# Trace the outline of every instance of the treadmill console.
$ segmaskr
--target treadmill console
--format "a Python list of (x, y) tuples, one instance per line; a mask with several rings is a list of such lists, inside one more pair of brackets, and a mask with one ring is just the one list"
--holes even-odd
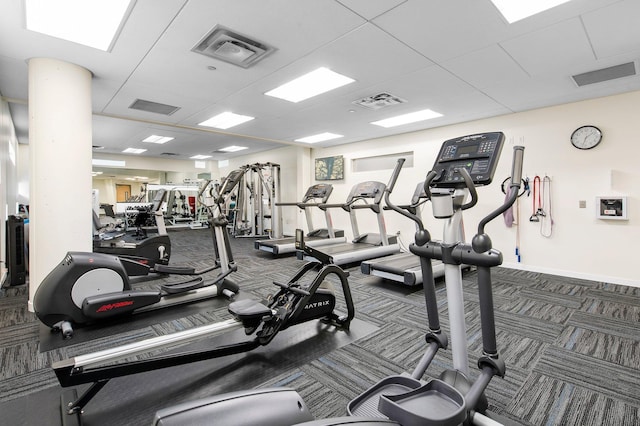
[(347, 199), (346, 203), (351, 204), (354, 200), (359, 199), (373, 199), (373, 204), (380, 204), (385, 193), (386, 185), (380, 182), (374, 181), (367, 181), (356, 184), (352, 189)]
[(315, 184), (308, 188), (303, 198), (302, 203), (307, 203), (310, 201), (320, 199), (320, 203), (327, 203), (328, 199), (333, 189), (332, 184), (320, 183), (319, 184)]
[(502, 132), (487, 133), (470, 135), (452, 139), (445, 141), (442, 146), (432, 170), (436, 172), (438, 176), (432, 181), (432, 186), (450, 188), (465, 187), (462, 175), (456, 171), (464, 167), (468, 171), (475, 185), (486, 185), (491, 183), (496, 169), (505, 138)]

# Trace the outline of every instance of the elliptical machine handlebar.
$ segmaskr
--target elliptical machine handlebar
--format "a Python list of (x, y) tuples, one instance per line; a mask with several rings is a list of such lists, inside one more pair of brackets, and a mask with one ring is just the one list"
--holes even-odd
[[(471, 196), (471, 201), (461, 206), (461, 210), (465, 210), (470, 208), (476, 205), (478, 200), (478, 196), (475, 185), (472, 178), (467, 169), (463, 168), (459, 168), (455, 171), (462, 176), (466, 187), (469, 191)], [(432, 194), (430, 188), (433, 182), (436, 181), (436, 182), (442, 178), (442, 172), (437, 172), (433, 170), (427, 174), (424, 185), (424, 189), (426, 196), (427, 194), (428, 199), (432, 199)]]
[(517, 198), (519, 190), (521, 185), (523, 164), (524, 146), (514, 146), (514, 150), (512, 162), (511, 180), (509, 197), (505, 201), (502, 206), (490, 213), (479, 222), (477, 234), (472, 238), (472, 248), (477, 253), (482, 253), (492, 248), (492, 243), (489, 237), (484, 231), (484, 226), (511, 207)]
[(385, 203), (387, 207), (410, 219), (415, 222), (420, 230), (424, 230), (424, 226), (422, 221), (420, 217), (412, 213), (405, 209), (399, 207), (393, 204), (390, 200), (390, 196), (396, 183), (401, 169), (405, 161), (405, 158), (399, 158), (390, 180), (390, 181), (385, 190)]
[(484, 226), (491, 221), (511, 207), (517, 198), (519, 190), (521, 186), (524, 150), (524, 146), (514, 146), (513, 153), (510, 190), (511, 189), (510, 195), (500, 207), (488, 215), (479, 222), (478, 229), (478, 234), (484, 234)]
[(385, 191), (388, 193), (391, 193), (397, 181), (399, 174), (404, 163), (406, 161), (405, 158), (399, 158), (397, 161), (396, 167), (395, 167), (388, 183)]

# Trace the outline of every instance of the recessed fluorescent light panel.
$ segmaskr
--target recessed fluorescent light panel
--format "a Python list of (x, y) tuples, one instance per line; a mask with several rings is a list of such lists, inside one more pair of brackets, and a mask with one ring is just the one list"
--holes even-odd
[(343, 75), (339, 74), (324, 67), (322, 67), (282, 85), (270, 91), (265, 93), (265, 95), (279, 98), (296, 103), (301, 101), (340, 87), (355, 81), (355, 80)]
[(96, 159), (92, 159), (92, 165), (97, 166), (118, 167), (124, 167), (126, 166), (126, 162), (121, 160), (116, 160)]
[(387, 128), (403, 125), (430, 119), (440, 117), (443, 115), (429, 109), (424, 110), (418, 111), (389, 118), (370, 123), (372, 124)]
[(567, 2), (571, 0), (491, 0), (499, 11), (510, 24), (526, 18)]
[(319, 134), (310, 136), (294, 140), (297, 142), (311, 143), (315, 143), (330, 140), (339, 138), (343, 137), (343, 135), (335, 134), (327, 132)]
[(130, 11), (130, 0), (99, 0), (95, 1), (77, 0), (54, 1), (48, 0), (25, 0), (26, 24), (26, 29), (105, 51), (109, 51), (113, 44)]
[(140, 154), (146, 151), (146, 149), (128, 148), (122, 151), (124, 153), (136, 154)]
[(169, 137), (156, 135), (152, 135), (143, 140), (143, 142), (162, 144), (174, 139), (173, 137)]
[(254, 119), (255, 117), (237, 114), (230, 112), (224, 112), (198, 124), (202, 126), (212, 127), (220, 129), (227, 129), (238, 125), (243, 123)]
[(211, 157), (211, 155), (193, 155), (195, 156), (191, 156), (190, 159), (199, 160), (203, 160)]
[(228, 152), (235, 152), (240, 151), (246, 149), (248, 149), (248, 147), (236, 146), (232, 145), (224, 148), (221, 148), (217, 151)]

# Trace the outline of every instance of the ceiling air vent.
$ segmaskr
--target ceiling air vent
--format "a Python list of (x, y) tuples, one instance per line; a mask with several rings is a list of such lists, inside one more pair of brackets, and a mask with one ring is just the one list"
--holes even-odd
[(140, 99), (136, 99), (128, 108), (133, 109), (165, 115), (170, 115), (180, 109), (180, 107), (173, 106)]
[(249, 38), (219, 25), (217, 25), (201, 40), (192, 48), (192, 51), (198, 53), (236, 65), (244, 68), (248, 68), (256, 63), (275, 50), (275, 48)]
[(181, 154), (168, 152), (164, 152), (159, 155), (170, 156), (178, 156)]
[(587, 85), (611, 80), (624, 77), (631, 76), (636, 74), (635, 66), (634, 62), (631, 62), (619, 65), (588, 72), (572, 76), (576, 84), (581, 87)]
[(373, 110), (377, 110), (385, 107), (408, 102), (403, 99), (385, 92), (379, 94), (370, 96), (365, 98), (354, 101), (351, 103)]

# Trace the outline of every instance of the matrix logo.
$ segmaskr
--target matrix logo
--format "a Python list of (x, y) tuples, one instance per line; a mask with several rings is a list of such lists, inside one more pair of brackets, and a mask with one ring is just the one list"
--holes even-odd
[(134, 300), (129, 300), (127, 301), (123, 301), (110, 304), (106, 304), (101, 306), (101, 307), (96, 310), (97, 313), (101, 312), (105, 312), (120, 308), (129, 306), (134, 304)]
[(315, 302), (307, 304), (304, 308), (305, 310), (309, 309), (313, 309), (325, 306), (329, 306), (330, 305), (330, 301), (328, 300), (322, 300), (324, 301)]

